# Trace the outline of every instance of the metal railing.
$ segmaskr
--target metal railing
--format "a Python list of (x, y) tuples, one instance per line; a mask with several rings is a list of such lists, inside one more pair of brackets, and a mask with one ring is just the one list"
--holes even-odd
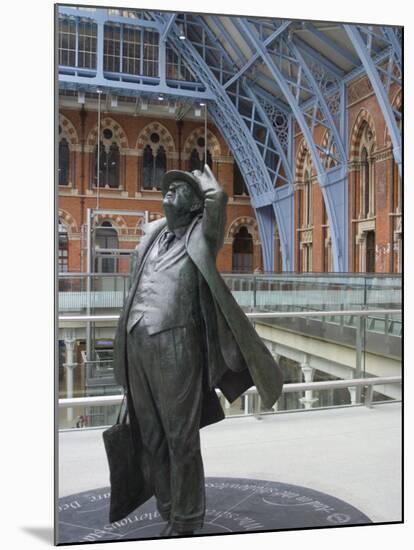
[[(371, 408), (374, 404), (373, 397), (374, 387), (379, 385), (402, 384), (402, 376), (389, 376), (385, 377), (359, 378), (357, 379), (325, 381), (306, 383), (291, 383), (283, 385), (282, 394), (318, 390), (329, 390), (345, 388), (353, 388), (362, 387), (367, 389), (363, 405)], [(66, 409), (76, 407), (86, 407), (120, 405), (123, 399), (123, 394), (113, 395), (88, 397), (68, 398), (59, 399), (58, 403), (59, 409)], [(263, 414), (261, 407), (260, 397), (257, 402), (256, 410), (251, 413), (245, 413), (242, 415), (232, 415), (227, 418), (230, 418)], [(244, 396), (259, 396), (257, 389), (254, 385), (242, 394)], [(265, 411), (265, 414), (274, 414), (288, 412), (284, 411), (271, 410), (273, 411)], [(318, 410), (318, 408), (310, 409), (295, 409), (295, 411)], [(216, 389), (217, 396), (222, 397), (222, 392), (218, 389)], [(250, 410), (249, 406), (244, 410)], [(394, 400), (391, 402), (398, 402), (398, 400)]]
[[(251, 319), (273, 319), (291, 317), (304, 318), (347, 316), (366, 317), (372, 315), (381, 315), (402, 314), (402, 309), (371, 309), (369, 310), (351, 310), (329, 311), (321, 311), (317, 312), (313, 311), (287, 312), (245, 312), (246, 316)], [(84, 322), (117, 321), (121, 315), (118, 314), (114, 315), (59, 315), (59, 322)]]

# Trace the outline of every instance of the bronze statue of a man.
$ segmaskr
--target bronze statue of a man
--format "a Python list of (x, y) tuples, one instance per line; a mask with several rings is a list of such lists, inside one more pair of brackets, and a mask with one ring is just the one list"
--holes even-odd
[(160, 535), (190, 534), (202, 528), (205, 511), (205, 494), (203, 464), (200, 449), (199, 428), (225, 418), (214, 388), (219, 388), (230, 403), (251, 386), (256, 385), (265, 407), (271, 407), (281, 394), (282, 378), (279, 367), (236, 302), (216, 268), (216, 256), (223, 243), (227, 196), (206, 164), (203, 172), (169, 171), (162, 177), (161, 185), (165, 217), (144, 226), (145, 235), (137, 248), (137, 258), (131, 288), (119, 321), (114, 350), (114, 368), (117, 382), (130, 390), (137, 426), (135, 437), (140, 438), (151, 473), (151, 492), (155, 495), (158, 511), (167, 524)]

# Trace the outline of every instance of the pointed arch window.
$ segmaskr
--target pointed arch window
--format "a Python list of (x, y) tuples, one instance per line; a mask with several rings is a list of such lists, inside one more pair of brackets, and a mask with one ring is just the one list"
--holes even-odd
[[(119, 147), (114, 141), (107, 149), (102, 141), (100, 145), (99, 174), (99, 187), (103, 187), (118, 188), (120, 179), (120, 152)], [(98, 185), (97, 169), (98, 159), (98, 146), (96, 145), (95, 150), (94, 161), (95, 185)]]
[(118, 145), (116, 143), (112, 143), (110, 147), (108, 156), (107, 179), (107, 183), (110, 187), (115, 188), (119, 186), (119, 175), (120, 157), (120, 153)]
[(372, 159), (375, 149), (375, 142), (372, 131), (367, 123), (364, 121), (361, 131), (361, 138), (359, 146), (359, 177), (356, 186), (355, 200), (356, 206), (356, 211), (358, 218), (363, 219), (371, 217), (375, 215), (375, 164)]
[(150, 137), (151, 144), (146, 145), (143, 152), (143, 188), (147, 190), (160, 189), (160, 182), (167, 169), (167, 158), (165, 149), (163, 145), (158, 145), (160, 141), (160, 137), (157, 133), (153, 133)]
[(209, 149), (207, 149), (207, 162), (205, 159), (205, 141), (204, 137), (199, 137), (197, 141), (197, 146), (192, 149), (190, 156), (190, 171), (197, 170), (203, 171), (204, 165), (207, 164), (212, 169), (212, 156)]
[(303, 198), (303, 225), (308, 226), (312, 225), (313, 218), (312, 203), (312, 187), (311, 174), (308, 169), (305, 174), (305, 178)]
[(370, 173), (368, 159), (368, 154), (366, 148), (364, 147), (361, 153), (361, 181), (362, 185), (361, 202), (361, 212), (365, 218), (368, 214), (369, 210), (370, 195), (369, 191), (370, 187), (370, 179), (369, 177)]
[(70, 154), (69, 145), (66, 139), (62, 138), (59, 143), (58, 163), (59, 185), (69, 185), (69, 172)]
[(152, 189), (153, 175), (153, 154), (150, 145), (146, 145), (144, 149), (143, 160), (143, 189)]
[(232, 249), (232, 263), (233, 272), (238, 273), (245, 273), (252, 272), (253, 268), (253, 238), (246, 227), (242, 225), (234, 238)]
[(200, 170), (201, 166), (201, 163), (198, 151), (194, 148), (191, 152), (190, 159), (190, 171), (199, 170)]
[(158, 190), (160, 187), (160, 182), (163, 175), (165, 174), (167, 166), (167, 162), (166, 153), (164, 147), (161, 145), (158, 149), (154, 162), (154, 179), (153, 184)]

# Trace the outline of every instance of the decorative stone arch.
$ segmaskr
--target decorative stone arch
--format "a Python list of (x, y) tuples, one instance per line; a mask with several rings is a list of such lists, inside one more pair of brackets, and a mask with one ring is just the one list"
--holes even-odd
[(62, 209), (59, 209), (58, 213), (58, 217), (66, 227), (67, 228), (68, 236), (69, 240), (75, 234), (79, 233), (79, 228), (77, 223), (74, 217), (68, 212)]
[(100, 214), (94, 217), (95, 224), (95, 228), (100, 227), (102, 223), (106, 221), (111, 223), (112, 227), (116, 230), (119, 237), (128, 235), (128, 227), (125, 219), (121, 216), (113, 214)]
[(241, 216), (232, 221), (227, 230), (225, 241), (228, 243), (232, 243), (235, 236), (238, 231), (243, 225), (247, 230), (253, 239), (253, 244), (260, 244), (257, 221), (254, 218), (246, 216)]
[[(145, 145), (150, 145), (153, 150), (153, 154), (155, 155), (159, 146), (163, 146), (166, 153), (167, 157), (172, 157), (176, 151), (174, 139), (167, 128), (159, 122), (152, 122), (143, 128), (140, 133), (137, 140), (136, 147), (138, 150), (138, 155), (142, 157)], [(151, 140), (151, 135), (155, 133), (158, 134), (160, 138), (160, 142), (154, 143)]]
[(149, 215), (149, 219), (150, 223), (152, 221), (158, 220), (164, 217), (161, 213), (157, 212), (150, 212)]
[[(326, 129), (323, 135), (321, 143), (321, 149), (324, 151), (320, 151), (320, 156), (324, 166), (326, 170), (333, 168), (338, 164), (332, 156), (337, 156), (337, 153), (335, 145), (332, 141), (329, 144), (329, 139), (331, 135), (330, 130)], [(328, 149), (328, 154), (324, 153)]]
[[(102, 133), (103, 129), (108, 128), (112, 131), (112, 137), (108, 140), (101, 136), (101, 139), (105, 146), (110, 146), (114, 141), (119, 146), (120, 154), (126, 154), (129, 146), (126, 133), (119, 123), (111, 117), (105, 116), (101, 119), (101, 135)], [(86, 148), (88, 152), (93, 152), (97, 143), (98, 129), (97, 122), (96, 125), (92, 128), (87, 137), (86, 144)]]
[[(393, 109), (397, 110), (401, 112), (402, 108), (402, 91), (400, 88), (395, 94), (392, 100), (391, 104), (393, 108)], [(388, 127), (386, 124), (384, 135), (384, 147), (388, 148), (392, 147), (392, 144), (388, 129)]]
[[(189, 160), (191, 153), (193, 149), (204, 149), (204, 147), (200, 148), (197, 143), (197, 141), (200, 137), (205, 138), (205, 127), (199, 127), (192, 131), (185, 141), (183, 149), (183, 160)], [(221, 147), (218, 139), (213, 132), (207, 129), (207, 141), (208, 149), (212, 156), (213, 161), (221, 156)]]
[(352, 129), (350, 140), (350, 162), (358, 162), (359, 160), (360, 146), (364, 131), (368, 127), (371, 134), (370, 142), (372, 142), (370, 154), (377, 143), (377, 137), (374, 120), (371, 114), (367, 109), (363, 108), (359, 112)]
[(303, 184), (304, 182), (305, 170), (307, 166), (311, 169), (311, 173), (313, 173), (313, 166), (311, 154), (309, 149), (304, 139), (302, 139), (298, 148), (296, 159), (296, 184)]
[(134, 230), (134, 235), (140, 239), (144, 234), (142, 227), (144, 225), (145, 221), (145, 219), (144, 218), (140, 218), (135, 225)]
[(59, 132), (59, 139), (64, 138), (67, 140), (70, 150), (72, 150), (74, 146), (79, 143), (79, 138), (75, 127), (71, 121), (63, 114), (59, 113), (59, 125), (61, 129), (61, 132)]

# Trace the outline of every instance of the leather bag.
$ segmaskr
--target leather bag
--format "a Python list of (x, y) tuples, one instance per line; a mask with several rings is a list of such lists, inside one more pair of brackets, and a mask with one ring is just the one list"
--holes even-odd
[[(127, 421), (132, 415), (128, 414), (128, 409), (133, 411), (129, 393), (125, 393), (116, 423), (102, 433), (109, 466), (111, 491), (109, 519), (110, 523), (123, 519), (152, 496), (151, 484), (146, 477), (146, 469), (144, 463), (144, 453), (139, 439), (132, 437), (131, 423)], [(121, 416), (123, 407), (124, 411)]]

